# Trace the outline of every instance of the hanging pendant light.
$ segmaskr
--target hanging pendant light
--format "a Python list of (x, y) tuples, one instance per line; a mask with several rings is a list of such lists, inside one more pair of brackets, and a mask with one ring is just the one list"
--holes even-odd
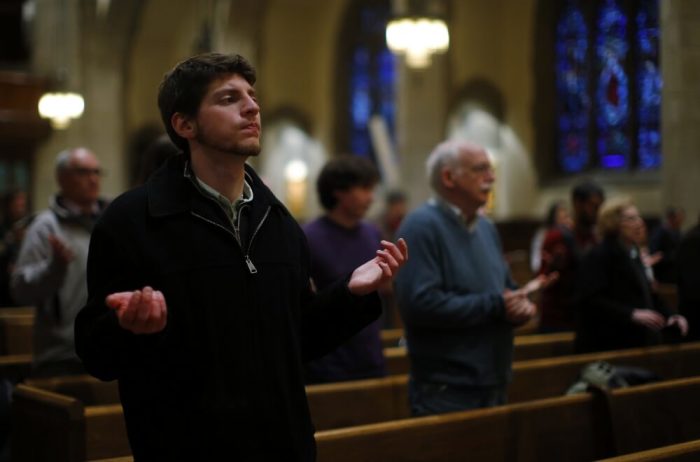
[(54, 74), (52, 89), (41, 97), (38, 103), (38, 112), (41, 117), (49, 120), (54, 129), (66, 129), (73, 120), (81, 117), (85, 108), (85, 104), (82, 94), (68, 90), (75, 87), (75, 72), (77, 72), (75, 64), (70, 58), (69, 47), (75, 44), (60, 33), (70, 26), (68, 16), (72, 11), (69, 7), (68, 0), (57, 0), (52, 5), (56, 18), (52, 25), (51, 33), (54, 49), (52, 55), (53, 61), (50, 73)]
[(424, 68), (429, 66), (431, 62), (431, 56), (436, 53), (445, 53), (449, 47), (449, 32), (444, 17), (445, 8), (442, 1), (434, 0), (394, 0), (392, 4), (394, 16), (389, 22), (386, 29), (386, 39), (388, 47), (394, 53), (404, 55), (408, 66), (412, 68)]
[(38, 104), (38, 110), (41, 117), (49, 119), (53, 128), (58, 129), (66, 129), (72, 120), (82, 116), (84, 109), (84, 99), (80, 94), (71, 92), (48, 92), (41, 97)]

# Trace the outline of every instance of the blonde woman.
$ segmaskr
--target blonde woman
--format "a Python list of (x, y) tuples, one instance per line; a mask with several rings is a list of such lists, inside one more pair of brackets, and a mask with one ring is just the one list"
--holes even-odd
[(646, 235), (645, 225), (636, 207), (627, 199), (614, 199), (604, 204), (600, 211), (597, 224), (602, 240), (584, 259), (578, 279), (578, 298), (579, 318), (577, 323), (576, 350), (580, 352), (612, 350), (654, 345), (662, 342), (662, 331), (666, 330), (671, 334), (687, 335), (687, 321), (680, 315), (672, 314), (655, 294), (642, 262), (639, 247)]

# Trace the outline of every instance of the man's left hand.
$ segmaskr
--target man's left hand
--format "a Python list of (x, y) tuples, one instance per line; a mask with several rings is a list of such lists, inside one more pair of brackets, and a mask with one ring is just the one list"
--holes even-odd
[(380, 242), (384, 248), (377, 251), (376, 257), (355, 269), (348, 284), (348, 289), (355, 295), (366, 295), (378, 289), (380, 285), (392, 280), (395, 276), (400, 268), (404, 265), (408, 258), (408, 248), (404, 239), (400, 238), (396, 244), (384, 240)]

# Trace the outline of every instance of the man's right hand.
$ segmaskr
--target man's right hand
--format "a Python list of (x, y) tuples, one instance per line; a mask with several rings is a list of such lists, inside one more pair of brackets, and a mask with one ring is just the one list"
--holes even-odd
[(528, 298), (526, 293), (522, 290), (513, 291), (507, 290), (503, 293), (503, 297), (505, 305), (505, 316), (508, 321), (515, 324), (521, 324), (530, 320), (536, 313), (536, 307)]
[(142, 290), (138, 290), (131, 292), (122, 292), (114, 293), (106, 297), (105, 301), (107, 306), (115, 310), (121, 327), (135, 334), (150, 334), (160, 332), (165, 328), (167, 321), (167, 307), (164, 296), (161, 291), (154, 291), (151, 287), (147, 286)]
[(658, 331), (665, 327), (666, 323), (665, 319), (662, 315), (655, 311), (650, 309), (634, 309), (631, 317), (632, 321), (636, 323), (644, 326), (654, 331)]
[(53, 234), (48, 235), (48, 241), (52, 249), (53, 254), (53, 258), (58, 261), (63, 265), (67, 265), (69, 263), (73, 260), (75, 256), (73, 252), (67, 244), (60, 238)]

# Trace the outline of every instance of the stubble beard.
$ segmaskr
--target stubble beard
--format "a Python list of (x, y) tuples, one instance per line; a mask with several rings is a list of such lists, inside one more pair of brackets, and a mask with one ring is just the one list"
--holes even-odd
[(248, 144), (236, 143), (231, 144), (227, 143), (220, 143), (210, 140), (206, 133), (199, 132), (196, 137), (197, 142), (201, 145), (214, 150), (227, 153), (235, 156), (248, 157), (255, 157), (260, 154), (261, 148), (259, 140), (255, 143), (246, 143)]

